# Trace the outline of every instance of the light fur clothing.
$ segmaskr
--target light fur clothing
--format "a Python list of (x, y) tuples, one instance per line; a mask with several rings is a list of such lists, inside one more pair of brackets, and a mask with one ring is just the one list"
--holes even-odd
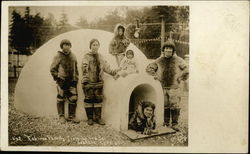
[[(89, 52), (85, 54), (82, 60), (82, 64), (81, 68), (82, 72), (82, 78), (81, 83), (88, 82), (96, 82), (103, 81), (103, 72), (105, 72), (113, 76), (117, 73), (109, 67), (111, 66), (107, 63), (107, 61), (103, 59), (103, 58), (99, 53), (97, 54), (98, 58), (97, 62), (94, 54), (90, 51)], [(99, 67), (98, 71), (97, 68), (97, 67)]]
[(121, 71), (118, 72), (119, 75), (125, 74), (129, 75), (127, 74), (131, 74), (136, 73), (137, 69), (135, 59), (134, 61), (134, 57), (133, 59), (129, 59), (125, 57), (126, 58), (122, 58), (124, 59), (122, 60), (120, 65)]
[(82, 62), (81, 71), (82, 69), (82, 82), (81, 80), (83, 91), (85, 96), (84, 100), (86, 108), (91, 107), (101, 107), (104, 95), (103, 97), (103, 72), (105, 72), (113, 76), (116, 74), (116, 71), (110, 69), (110, 67), (107, 62), (103, 59), (101, 55), (97, 53), (96, 54), (90, 51), (84, 55)]

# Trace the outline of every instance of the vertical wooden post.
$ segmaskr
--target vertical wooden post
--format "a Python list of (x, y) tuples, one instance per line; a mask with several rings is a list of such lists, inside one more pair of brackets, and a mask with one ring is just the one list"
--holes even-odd
[(162, 47), (165, 41), (165, 24), (164, 15), (162, 15), (160, 16), (162, 20), (161, 21), (161, 47)]

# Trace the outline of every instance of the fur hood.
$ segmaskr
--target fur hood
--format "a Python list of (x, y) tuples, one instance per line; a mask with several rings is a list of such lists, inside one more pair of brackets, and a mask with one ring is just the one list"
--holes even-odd
[(121, 27), (124, 29), (123, 37), (125, 34), (126, 29), (125, 26), (120, 23), (119, 23), (115, 26), (114, 30), (114, 34), (116, 38), (118, 35), (118, 28)]
[(70, 50), (67, 52), (66, 52), (59, 50), (58, 53), (60, 53), (64, 55), (68, 55), (71, 54), (71, 50)]

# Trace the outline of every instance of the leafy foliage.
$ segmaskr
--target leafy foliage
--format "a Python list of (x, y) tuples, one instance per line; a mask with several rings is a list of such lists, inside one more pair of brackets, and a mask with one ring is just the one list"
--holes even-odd
[(61, 18), (59, 22), (57, 22), (52, 14), (50, 13), (47, 18), (42, 17), (39, 12), (34, 15), (30, 15), (30, 8), (26, 6), (24, 16), (21, 16), (21, 14), (14, 10), (11, 14), (10, 30), (9, 35), (9, 41), (10, 47), (14, 48), (15, 49), (21, 54), (27, 54), (27, 55), (31, 54), (38, 48), (47, 41), (56, 35), (75, 29), (76, 28), (72, 26), (68, 23), (68, 19), (67, 14), (63, 13), (62, 12)]

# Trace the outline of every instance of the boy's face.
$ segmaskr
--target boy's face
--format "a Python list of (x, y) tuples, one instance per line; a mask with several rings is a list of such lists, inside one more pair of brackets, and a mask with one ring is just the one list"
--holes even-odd
[(146, 107), (144, 110), (144, 115), (148, 118), (152, 117), (153, 113), (153, 111), (152, 107)]
[(96, 40), (95, 42), (91, 44), (91, 50), (93, 53), (97, 53), (100, 45), (99, 44)]
[(63, 44), (62, 49), (64, 51), (70, 51), (68, 50), (72, 47), (71, 46), (70, 44)]
[(172, 57), (173, 53), (173, 48), (171, 47), (165, 47), (163, 51), (163, 53), (164, 57), (168, 58)]
[(118, 35), (121, 36), (123, 35), (123, 30), (124, 29), (120, 28), (118, 30)]
[(129, 55), (128, 53), (126, 57), (129, 59), (131, 59), (135, 56), (134, 55), (130, 53)]

